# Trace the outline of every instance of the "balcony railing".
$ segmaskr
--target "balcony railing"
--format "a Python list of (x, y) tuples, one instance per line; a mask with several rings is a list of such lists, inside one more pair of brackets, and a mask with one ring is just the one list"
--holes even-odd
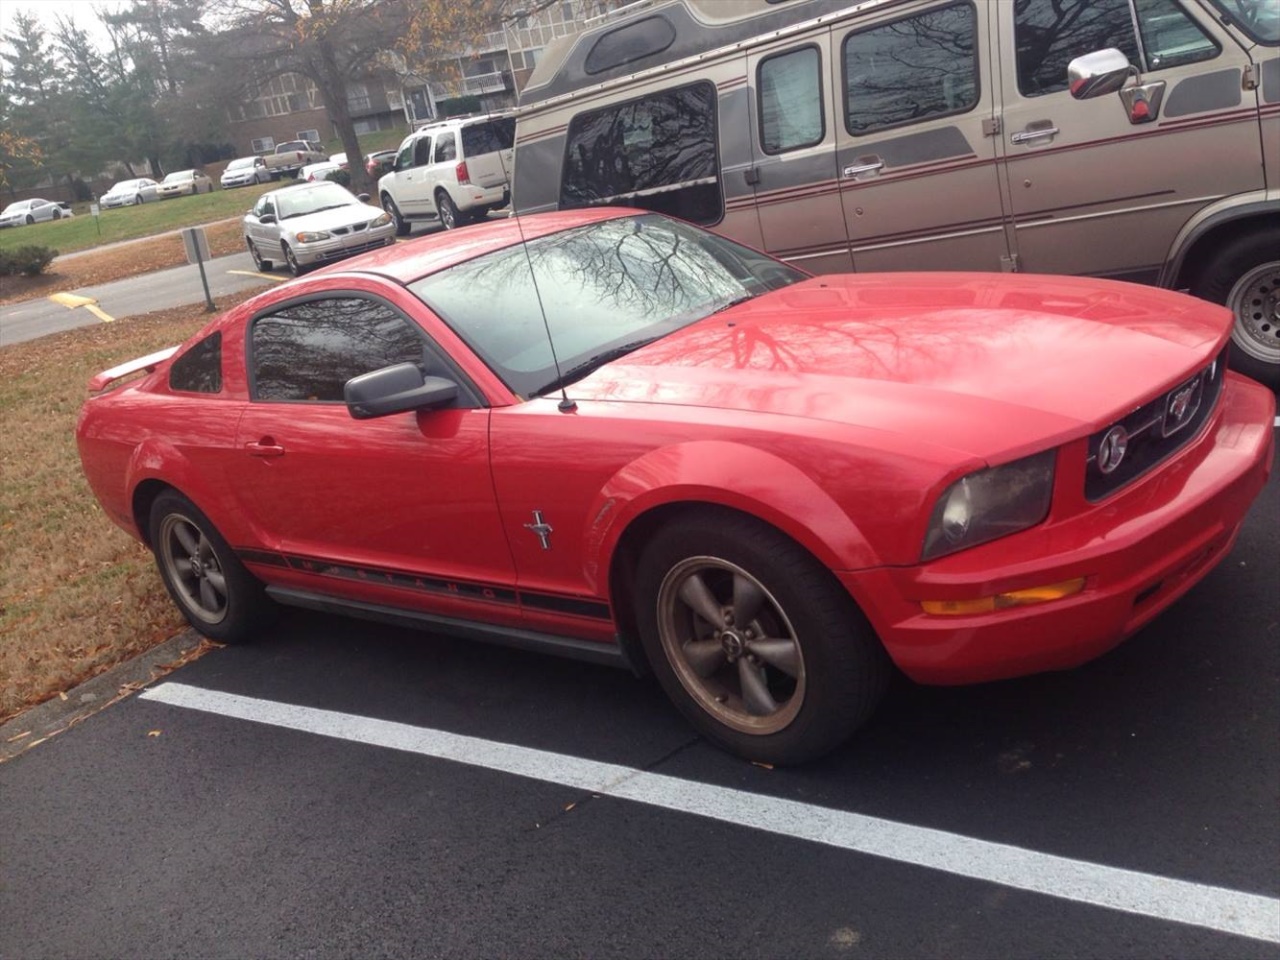
[(485, 74), (463, 77), (451, 82), (443, 83), (434, 81), (430, 83), (431, 94), (437, 98), (453, 97), (461, 95), (480, 95), (511, 91), (515, 90), (513, 79), (509, 71), (498, 71)]

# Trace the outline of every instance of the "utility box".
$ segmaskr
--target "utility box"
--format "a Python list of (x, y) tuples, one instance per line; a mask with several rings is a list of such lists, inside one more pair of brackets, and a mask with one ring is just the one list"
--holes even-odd
[(201, 263), (211, 258), (205, 228), (197, 226), (181, 230), (182, 234), (186, 256), (188, 263)]

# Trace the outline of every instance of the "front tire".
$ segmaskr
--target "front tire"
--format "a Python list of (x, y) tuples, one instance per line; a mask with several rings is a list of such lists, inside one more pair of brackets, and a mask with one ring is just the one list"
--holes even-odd
[(389, 194), (384, 193), (381, 197), (382, 205), (384, 211), (391, 215), (393, 219), (395, 227), (395, 235), (399, 237), (408, 236), (411, 230), (411, 224), (404, 219), (395, 201), (391, 198)]
[(703, 735), (746, 759), (784, 764), (799, 763), (819, 756), (842, 744), (871, 714), (883, 695), (890, 673), (888, 658), (866, 619), (829, 572), (794, 541), (759, 520), (724, 510), (691, 513), (659, 530), (643, 551), (638, 572), (636, 608), (642, 642), (657, 678), (681, 712)]
[(136, 194), (134, 200), (134, 205), (142, 205), (144, 202), (144, 197), (140, 194)]
[(294, 253), (287, 243), (282, 243), (282, 249), (285, 262), (289, 271), (292, 276), (297, 277), (301, 275), (304, 269), (299, 263)]
[(35, 221), (32, 215), (28, 214), (25, 218), (25, 225), (33, 225)]
[(1231, 367), (1275, 390), (1280, 390), (1280, 230), (1266, 230), (1240, 237), (1223, 247), (1208, 263), (1191, 289), (1196, 296), (1227, 306), (1235, 316), (1232, 334)]
[(273, 616), (274, 608), (261, 583), (249, 573), (210, 521), (190, 500), (172, 489), (159, 495), (152, 505), (149, 521), (150, 539), (160, 575), (169, 593), (189, 623), (206, 637), (225, 643), (239, 643), (247, 640)]

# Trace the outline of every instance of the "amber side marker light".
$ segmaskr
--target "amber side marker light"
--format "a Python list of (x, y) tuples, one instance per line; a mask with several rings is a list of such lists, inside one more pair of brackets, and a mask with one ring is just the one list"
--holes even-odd
[(1012, 607), (1027, 606), (1065, 598), (1083, 590), (1086, 578), (1078, 578), (1053, 584), (1023, 589), (970, 600), (932, 600), (920, 601), (925, 613), (937, 615), (966, 615), (987, 613)]

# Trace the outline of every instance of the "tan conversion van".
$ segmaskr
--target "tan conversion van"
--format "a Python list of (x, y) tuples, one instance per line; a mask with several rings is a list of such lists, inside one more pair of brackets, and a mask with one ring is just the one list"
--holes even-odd
[(1232, 364), (1280, 388), (1280, 0), (659, 0), (629, 5), (547, 48), (522, 96), (516, 139), (514, 193), (517, 212), (607, 204), (640, 206), (678, 215), (818, 272), (924, 269), (989, 270), (1090, 274), (1184, 289), (1231, 307), (1236, 316)]

